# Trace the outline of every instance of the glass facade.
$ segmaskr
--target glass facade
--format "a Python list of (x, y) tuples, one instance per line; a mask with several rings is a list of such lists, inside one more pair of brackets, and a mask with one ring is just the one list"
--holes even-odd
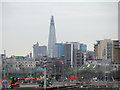
[(87, 45), (85, 44), (80, 44), (80, 50), (86, 52), (87, 50)]
[(60, 57), (64, 55), (64, 44), (62, 43), (56, 43), (57, 49), (57, 57)]

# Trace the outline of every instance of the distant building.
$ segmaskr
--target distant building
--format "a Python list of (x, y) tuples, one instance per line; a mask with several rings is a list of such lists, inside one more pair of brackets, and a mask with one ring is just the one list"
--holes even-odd
[(33, 45), (33, 57), (36, 59), (40, 58), (40, 52), (39, 47), (39, 43), (37, 41), (37, 43)]
[(87, 45), (85, 44), (80, 44), (80, 50), (86, 52), (87, 50)]
[(95, 58), (98, 59), (108, 60), (109, 59), (110, 60), (112, 56), (112, 54), (110, 53), (112, 49), (112, 40), (110, 39), (105, 39), (103, 40), (97, 41), (97, 42), (94, 46)]
[(65, 56), (64, 55), (64, 44), (62, 43), (56, 43), (57, 51), (57, 57)]
[(37, 43), (33, 45), (33, 57), (36, 59), (40, 60), (42, 58), (40, 57), (47, 56), (47, 46), (39, 46), (39, 45), (38, 41)]
[(120, 40), (113, 40), (112, 47), (113, 47), (112, 50), (112, 61), (116, 62), (120, 62)]
[(56, 45), (56, 36), (55, 29), (54, 18), (55, 17), (51, 16), (50, 27), (49, 34), (48, 47), (48, 57), (55, 58), (53, 57), (57, 57), (57, 52), (56, 47), (55, 43)]
[(84, 62), (86, 61), (87, 55), (86, 57), (87, 53), (86, 52), (87, 48), (86, 50), (86, 45), (82, 44), (80, 48), (80, 43), (78, 42), (72, 42), (68, 43), (68, 42), (64, 44), (64, 59), (65, 65), (69, 67), (70, 65), (70, 67), (74, 67), (81, 66), (83, 63), (84, 65)]
[(78, 66), (77, 61), (78, 63), (77, 56), (78, 51), (80, 48), (80, 43), (78, 42), (71, 42), (73, 50), (73, 56), (72, 67), (74, 67)]
[(93, 60), (94, 58), (94, 52), (92, 51), (87, 51), (87, 59), (89, 60)]
[(39, 46), (40, 52), (40, 56), (47, 56), (47, 46)]
[(73, 45), (70, 43), (65, 43), (64, 46), (64, 60), (65, 66), (69, 66), (69, 67), (73, 66)]
[(107, 39), (98, 41), (97, 42), (94, 46), (94, 55), (96, 59), (100, 59), (109, 60), (116, 62), (120, 62), (120, 41), (118, 40), (114, 40)]
[(21, 57), (16, 56), (14, 57), (6, 58), (4, 61), (3, 66), (4, 70), (3, 68), (4, 72), (3, 70), (3, 76), (5, 77), (12, 76), (27, 75), (32, 75), (34, 73), (33, 70), (35, 67), (36, 69), (36, 61), (33, 59), (31, 59), (27, 60), (27, 59), (20, 56)]

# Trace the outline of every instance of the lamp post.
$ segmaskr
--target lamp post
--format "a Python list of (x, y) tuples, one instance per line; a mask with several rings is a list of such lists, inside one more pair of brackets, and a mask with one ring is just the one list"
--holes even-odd
[(62, 72), (63, 76), (62, 74), (63, 80), (64, 82), (64, 63), (62, 61), (63, 72), (62, 70), (63, 74)]
[(43, 62), (44, 66), (43, 64), (44, 68), (44, 90), (46, 90), (46, 70), (47, 58), (45, 55), (43, 58)]
[(54, 65), (54, 75), (56, 81), (56, 65)]

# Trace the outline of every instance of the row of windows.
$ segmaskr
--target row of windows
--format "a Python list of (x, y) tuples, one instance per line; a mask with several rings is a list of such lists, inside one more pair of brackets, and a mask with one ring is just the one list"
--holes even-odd
[(30, 66), (28, 67), (32, 66), (30, 67), (35, 66), (37, 65), (16, 65), (16, 67), (24, 66), (22, 67), (26, 66)]
[(19, 63), (36, 63), (34, 62), (16, 62)]
[[(18, 69), (25, 70), (25, 68), (24, 68), (20, 68)], [(33, 70), (35, 68), (30, 68)]]
[(114, 62), (112, 63), (115, 64), (120, 64), (120, 63)]

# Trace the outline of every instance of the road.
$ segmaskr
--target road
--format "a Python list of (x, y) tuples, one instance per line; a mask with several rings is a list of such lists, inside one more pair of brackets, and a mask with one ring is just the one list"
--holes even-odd
[[(77, 85), (75, 83), (71, 82), (53, 82), (53, 83), (51, 87), (57, 87), (64, 86), (68, 86)], [(20, 87), (39, 87), (39, 84), (20, 84)]]
[[(59, 89), (62, 90), (85, 90), (85, 88), (92, 88), (92, 90), (100, 90), (98, 89), (103, 90), (120, 90), (118, 89), (114, 89), (112, 88), (118, 87), (119, 83), (118, 85), (118, 82), (108, 82), (101, 81), (97, 82), (93, 82), (86, 84), (88, 83), (82, 84), (84, 85), (79, 84), (75, 85), (77, 84), (73, 82), (54, 82), (52, 86), (47, 88), (61, 88)], [(25, 90), (41, 90), (42, 88), (38, 86), (40, 85), (37, 84), (20, 84), (20, 87), (14, 90), (22, 90), (20, 89)], [(62, 88), (67, 88), (65, 89), (61, 89)], [(58, 90), (56, 89), (55, 89), (53, 90)]]

